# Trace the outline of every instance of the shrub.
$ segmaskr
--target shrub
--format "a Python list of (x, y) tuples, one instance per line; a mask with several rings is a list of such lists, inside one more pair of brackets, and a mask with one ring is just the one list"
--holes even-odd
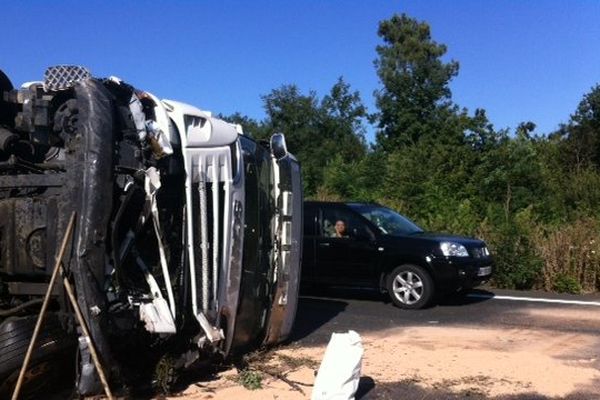
[(581, 286), (577, 279), (573, 276), (561, 273), (555, 277), (553, 284), (553, 289), (560, 293), (564, 293), (579, 294), (582, 290)]
[(530, 289), (534, 286), (538, 279), (542, 268), (542, 261), (533, 251), (526, 236), (521, 234), (512, 235), (501, 232), (498, 240), (491, 243), (492, 252), (494, 252), (496, 257), (496, 272), (492, 281), (500, 288), (507, 288), (523, 290)]
[(506, 220), (499, 219), (495, 227), (486, 220), (480, 227), (479, 234), (488, 244), (496, 261), (496, 269), (492, 283), (501, 288), (519, 289), (521, 290), (533, 288), (538, 281), (542, 270), (543, 262), (530, 240), (535, 223), (528, 208)]
[(257, 390), (262, 388), (262, 380), (263, 378), (260, 372), (248, 369), (244, 369), (239, 372), (237, 381), (245, 388), (249, 390)]

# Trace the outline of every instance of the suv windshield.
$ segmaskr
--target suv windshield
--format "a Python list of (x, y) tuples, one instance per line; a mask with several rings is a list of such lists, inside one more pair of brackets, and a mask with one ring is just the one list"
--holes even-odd
[(347, 205), (366, 218), (379, 228), (382, 233), (392, 235), (405, 235), (423, 232), (423, 230), (407, 218), (390, 209), (381, 206), (358, 204), (349, 204)]

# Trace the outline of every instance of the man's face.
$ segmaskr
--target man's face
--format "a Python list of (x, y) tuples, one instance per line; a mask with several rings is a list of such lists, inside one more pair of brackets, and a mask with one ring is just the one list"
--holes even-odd
[(344, 234), (346, 231), (346, 226), (344, 222), (345, 221), (338, 220), (335, 225), (335, 229), (337, 234)]

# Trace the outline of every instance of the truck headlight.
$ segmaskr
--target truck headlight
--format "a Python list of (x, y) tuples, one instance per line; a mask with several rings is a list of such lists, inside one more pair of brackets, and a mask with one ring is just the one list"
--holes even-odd
[(449, 242), (440, 242), (440, 248), (444, 256), (464, 257), (468, 257), (469, 255), (465, 247), (459, 243)]

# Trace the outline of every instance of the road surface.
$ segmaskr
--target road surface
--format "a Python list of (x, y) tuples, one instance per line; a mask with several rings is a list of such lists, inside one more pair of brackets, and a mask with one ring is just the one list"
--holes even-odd
[(449, 298), (426, 310), (410, 311), (397, 309), (381, 295), (372, 292), (332, 289), (325, 291), (305, 293), (301, 299), (291, 347), (299, 350), (309, 348), (321, 350), (311, 352), (317, 359), (326, 345), (332, 332), (355, 330), (363, 336), (365, 344), (365, 356), (359, 397), (370, 399), (454, 399), (467, 398), (538, 399), (600, 399), (600, 296), (577, 296), (489, 289), (475, 291), (466, 298)]

